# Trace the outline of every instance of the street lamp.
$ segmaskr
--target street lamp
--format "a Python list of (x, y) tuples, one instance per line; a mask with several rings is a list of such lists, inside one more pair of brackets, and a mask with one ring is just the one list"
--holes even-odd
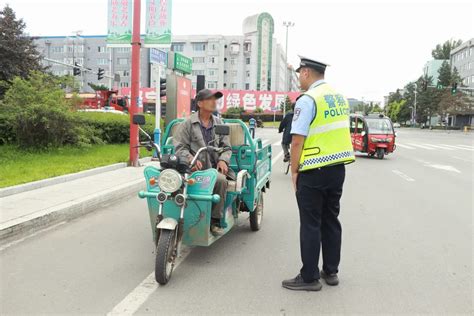
[[(288, 21), (284, 21), (283, 24), (284, 27), (286, 27), (286, 40), (285, 55), (285, 59), (287, 74), (287, 85), (289, 88), (290, 84), (289, 83), (290, 77), (288, 69), (288, 33), (289, 27), (293, 27), (295, 24), (294, 22)], [(283, 106), (283, 118), (285, 117), (286, 113), (286, 101)]]

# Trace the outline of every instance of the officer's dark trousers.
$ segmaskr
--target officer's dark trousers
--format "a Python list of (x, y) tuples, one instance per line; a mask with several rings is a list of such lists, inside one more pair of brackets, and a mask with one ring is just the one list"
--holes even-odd
[(329, 274), (338, 272), (338, 266), (340, 261), (341, 243), (341, 236), (342, 230), (338, 217), (340, 209), (340, 201), (345, 175), (345, 166), (342, 164), (338, 165), (314, 169), (299, 173), (297, 181), (297, 190), (296, 195), (300, 216), (300, 247), (303, 266), (300, 272), (305, 282), (309, 282), (320, 278), (318, 265), (321, 246), (322, 244), (323, 264), (323, 270)]

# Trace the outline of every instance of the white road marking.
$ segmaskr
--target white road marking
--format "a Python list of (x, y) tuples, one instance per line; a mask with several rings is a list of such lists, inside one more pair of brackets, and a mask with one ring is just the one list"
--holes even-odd
[(273, 167), (273, 165), (283, 156), (283, 151), (280, 151), (282, 152), (278, 152), (280, 153), (278, 154), (273, 158), (271, 163)]
[[(134, 289), (119, 303), (106, 315), (132, 315), (138, 311), (138, 310), (146, 301), (156, 290), (159, 286), (155, 279), (155, 275), (153, 271)], [(191, 251), (191, 249), (187, 247), (183, 247), (180, 252), (180, 257), (176, 260), (175, 269), (181, 264)], [(271, 164), (273, 165), (283, 156), (283, 151), (281, 151), (273, 158)]]
[(272, 144), (274, 146), (282, 145), (281, 144), (281, 140), (278, 141)]
[(430, 146), (438, 149), (449, 150), (453, 150), (455, 149), (444, 146), (437, 145), (431, 144), (425, 144), (425, 146)]
[(460, 173), (460, 171), (454, 167), (449, 165), (444, 165), (433, 163), (426, 161), (418, 159), (416, 160), (418, 161), (424, 165), (425, 167), (429, 167), (442, 170), (455, 172)]
[(414, 182), (415, 180), (404, 173), (398, 170), (393, 170), (391, 171), (405, 180), (409, 182)]
[(54, 229), (66, 223), (66, 221), (64, 221), (48, 227), (40, 230), (22, 238), (14, 240), (14, 241), (7, 243), (1, 246), (0, 247), (0, 251), (2, 251), (8, 248), (24, 241), (32, 238), (35, 237), (40, 234)]
[(415, 144), (413, 143), (409, 143), (409, 145), (416, 147), (417, 147), (429, 150), (434, 150), (434, 148), (428, 147), (424, 145)]
[(456, 145), (458, 146), (470, 149), (474, 149), (474, 147), (466, 145)]
[(470, 160), (463, 158), (455, 156), (451, 156), (451, 158), (452, 158), (466, 162), (472, 163), (472, 160)]
[(474, 151), (474, 149), (470, 148), (467, 148), (455, 146), (451, 145), (443, 144), (441, 145), (446, 146), (457, 149), (470, 151)]
[(399, 147), (407, 149), (411, 149), (412, 150), (416, 148), (409, 146), (398, 143), (396, 143), (396, 146)]
[[(150, 296), (159, 286), (155, 279), (155, 275), (153, 271), (131, 292), (106, 315), (133, 315), (145, 302)], [(188, 256), (190, 252), (190, 248), (186, 247), (183, 247), (180, 252), (180, 255), (176, 261), (174, 269), (176, 269), (184, 259)]]

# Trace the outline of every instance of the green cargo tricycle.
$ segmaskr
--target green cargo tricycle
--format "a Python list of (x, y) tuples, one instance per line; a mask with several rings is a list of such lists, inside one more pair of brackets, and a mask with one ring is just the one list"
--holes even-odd
[[(155, 151), (159, 166), (147, 166), (144, 171), (147, 189), (138, 193), (139, 197), (147, 199), (153, 238), (156, 247), (155, 270), (155, 278), (158, 283), (164, 285), (170, 280), (175, 261), (178, 256), (181, 244), (192, 246), (209, 246), (221, 237), (213, 235), (210, 231), (212, 204), (225, 199), (223, 214), (220, 225), (224, 230), (224, 234), (228, 233), (235, 224), (240, 213), (248, 213), (251, 231), (260, 230), (263, 213), (263, 193), (270, 187), (271, 165), (271, 145), (263, 146), (261, 138), (252, 139), (247, 126), (240, 120), (230, 119), (224, 120), (224, 124), (215, 126), (216, 139), (229, 134), (232, 152), (230, 167), (235, 171), (236, 177), (235, 181), (228, 180), (228, 189), (225, 197), (212, 193), (218, 174), (216, 168), (191, 172), (195, 159), (190, 163), (175, 155), (172, 139), (174, 133), (183, 120), (178, 118), (168, 124), (162, 139), (161, 147), (154, 143), (149, 135), (140, 128), (147, 137), (146, 141), (139, 143), (144, 147)], [(203, 150), (212, 150), (218, 152), (225, 149), (216, 147), (211, 143), (199, 150), (195, 157)], [(136, 125), (144, 125), (144, 116), (135, 114), (133, 120)]]

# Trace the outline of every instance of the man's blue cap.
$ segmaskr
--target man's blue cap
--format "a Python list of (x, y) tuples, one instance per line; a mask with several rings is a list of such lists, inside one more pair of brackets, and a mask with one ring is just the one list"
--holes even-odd
[(312, 59), (299, 55), (297, 56), (301, 59), (299, 67), (296, 70), (296, 72), (299, 72), (301, 68), (311, 68), (324, 73), (325, 70), (328, 65), (329, 67), (329, 64), (319, 61)]

